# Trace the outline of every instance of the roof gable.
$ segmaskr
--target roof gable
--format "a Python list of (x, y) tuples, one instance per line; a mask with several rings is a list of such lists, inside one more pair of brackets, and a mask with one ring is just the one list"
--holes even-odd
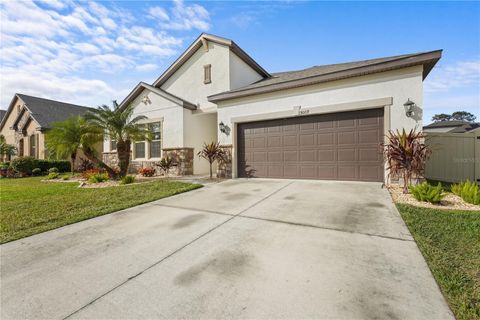
[(29, 112), (32, 119), (36, 121), (41, 129), (47, 129), (51, 127), (54, 122), (63, 121), (72, 116), (76, 116), (85, 114), (91, 108), (59, 101), (47, 99), (16, 93), (12, 99), (6, 114), (0, 124), (0, 131), (3, 127), (7, 118), (12, 111), (18, 98), (22, 101)]
[(149, 90), (161, 96), (166, 99), (175, 103), (181, 107), (192, 110), (198, 109), (196, 105), (159, 88), (150, 85), (144, 82), (140, 82), (120, 104), (119, 103), (120, 108), (123, 108), (129, 104), (140, 95), (143, 91), (145, 89)]
[(195, 52), (203, 46), (209, 41), (226, 46), (260, 75), (265, 78), (272, 76), (264, 69), (244, 51), (235, 43), (232, 40), (205, 33), (202, 33), (174, 62), (152, 85), (156, 87), (159, 87), (167, 81), (184, 63), (192, 57)]

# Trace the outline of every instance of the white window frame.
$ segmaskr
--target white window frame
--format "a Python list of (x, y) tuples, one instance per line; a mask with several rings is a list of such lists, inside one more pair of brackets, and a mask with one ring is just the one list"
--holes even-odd
[(163, 133), (164, 123), (163, 118), (158, 118), (160, 119), (149, 119), (141, 124), (149, 125), (156, 122), (160, 123), (160, 157), (151, 157), (150, 152), (150, 147), (151, 142), (147, 140), (144, 140), (145, 148), (145, 157), (143, 158), (137, 158), (136, 155), (136, 143), (139, 143), (143, 141), (135, 141), (133, 143), (132, 154), (132, 160), (139, 161), (156, 161), (160, 160), (163, 156), (163, 140), (164, 136)]

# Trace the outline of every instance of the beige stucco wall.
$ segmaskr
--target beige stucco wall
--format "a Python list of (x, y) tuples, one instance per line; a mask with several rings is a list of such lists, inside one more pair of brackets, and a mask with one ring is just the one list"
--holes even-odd
[[(209, 48), (207, 52), (202, 46), (161, 86), (162, 89), (195, 104), (202, 110), (215, 109), (216, 105), (208, 101), (207, 97), (216, 93), (223, 92), (229, 90), (230, 81), (229, 74), (229, 47), (211, 42), (208, 42)], [(211, 64), (211, 83), (204, 85), (204, 65)]]
[[(249, 121), (241, 119), (254, 115), (258, 116), (256, 120), (263, 118), (275, 118), (276, 113), (281, 118), (287, 116), (299, 116), (295, 112), (295, 107), (300, 106), (302, 110), (315, 109), (315, 112), (321, 113), (323, 109), (326, 113), (362, 109), (361, 102), (374, 99), (391, 98), (392, 104), (388, 105), (368, 106), (372, 107), (385, 107), (385, 130), (392, 129), (401, 129), (422, 128), (423, 85), (421, 65), (409, 68), (325, 83), (298, 88), (220, 102), (218, 106), (218, 123), (222, 122), (232, 128), (230, 136), (218, 131), (218, 137), (221, 144), (234, 144), (233, 152), (235, 155), (235, 131), (237, 123)], [(415, 110), (415, 114), (410, 118), (406, 116), (403, 105), (409, 97), (419, 108)], [(234, 172), (236, 171), (234, 163)]]
[(216, 130), (217, 118), (216, 113), (207, 113), (203, 114), (193, 113), (190, 110), (184, 109), (184, 146), (194, 148), (194, 174), (207, 174), (209, 171), (209, 165), (207, 160), (198, 157), (197, 154), (203, 147), (204, 143), (217, 142), (217, 128)]
[(230, 75), (230, 90), (240, 88), (255, 82), (256, 82), (263, 78), (254, 70), (234, 53), (230, 51), (229, 53)]

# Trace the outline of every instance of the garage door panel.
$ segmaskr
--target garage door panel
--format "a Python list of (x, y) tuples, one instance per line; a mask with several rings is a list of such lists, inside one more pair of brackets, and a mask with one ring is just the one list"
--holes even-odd
[(283, 143), (282, 141), (282, 137), (280, 136), (278, 136), (274, 135), (276, 136), (271, 136), (267, 137), (267, 143), (268, 147), (282, 147)]
[(337, 161), (342, 162), (355, 162), (356, 160), (356, 149), (354, 148), (345, 148), (343, 149), (338, 149), (337, 152)]
[(335, 149), (332, 148), (332, 149), (319, 150), (318, 153), (318, 160), (319, 162), (323, 162), (327, 161), (330, 162), (335, 161), (335, 153), (336, 153)]
[(316, 157), (317, 150), (301, 150), (299, 154), (300, 154), (300, 161), (303, 162), (314, 162), (317, 160)]
[(345, 132), (341, 132), (337, 134), (337, 144), (340, 145), (352, 145), (356, 144), (356, 132), (354, 131), (347, 131)]
[(363, 165), (359, 167), (359, 180), (366, 181), (378, 181), (381, 177), (382, 173), (378, 166), (367, 166)]
[(284, 161), (287, 162), (297, 162), (298, 160), (298, 151), (294, 150), (295, 151), (286, 150), (283, 152), (284, 156)]
[(358, 135), (359, 138), (358, 141), (360, 144), (363, 143), (377, 143), (379, 139), (379, 130), (377, 129), (362, 129), (364, 130), (359, 130)]
[(267, 152), (258, 151), (254, 151), (253, 154), (253, 162), (267, 162)]
[(339, 180), (357, 180), (356, 170), (356, 166), (354, 165), (340, 165), (339, 163), (338, 168), (338, 172), (337, 172)]
[(280, 149), (279, 151), (268, 151), (267, 158), (268, 162), (282, 162), (283, 164), (283, 156), (282, 158), (283, 153)]
[(287, 178), (298, 178), (299, 176), (299, 166), (297, 165), (290, 165), (286, 164), (284, 167), (284, 177)]
[(298, 144), (298, 136), (296, 135), (285, 135), (283, 138), (283, 142), (284, 146), (297, 146)]
[(330, 146), (334, 144), (335, 142), (335, 134), (330, 132), (331, 133), (321, 133), (317, 134), (317, 145), (320, 146)]
[(315, 134), (311, 133), (312, 134), (300, 134), (299, 141), (299, 145), (302, 146), (311, 146), (315, 145)]
[(304, 165), (300, 167), (300, 176), (301, 178), (310, 179), (318, 179), (318, 178), (315, 165), (310, 165), (306, 166)]
[(318, 177), (321, 179), (335, 179), (337, 175), (336, 174), (336, 169), (337, 171), (336, 165), (332, 164), (333, 165), (322, 165), (317, 167)]
[(383, 138), (383, 109), (366, 110), (299, 117), (242, 124), (238, 128), (238, 168), (239, 176), (269, 177), (280, 178), (330, 179), (372, 181), (383, 181), (383, 161), (379, 146)]

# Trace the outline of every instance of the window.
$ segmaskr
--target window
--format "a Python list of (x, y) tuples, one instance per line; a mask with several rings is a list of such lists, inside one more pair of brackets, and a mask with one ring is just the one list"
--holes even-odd
[(36, 157), (36, 148), (37, 150), (36, 143), (36, 136), (33, 134), (32, 134), (29, 139), (30, 139), (30, 153), (29, 155), (33, 157)]
[(212, 83), (211, 82), (211, 66), (209, 63), (208, 65), (204, 65), (204, 84)]
[(117, 148), (117, 144), (116, 140), (111, 140), (110, 143), (110, 151), (116, 151)]
[(141, 141), (139, 142), (135, 142), (135, 158), (145, 158), (145, 141)]
[(24, 156), (24, 139), (20, 139), (18, 149), (18, 154), (20, 157)]
[(160, 158), (161, 156), (161, 122), (150, 123), (150, 127), (152, 134), (152, 139), (149, 145), (150, 145), (150, 158)]

